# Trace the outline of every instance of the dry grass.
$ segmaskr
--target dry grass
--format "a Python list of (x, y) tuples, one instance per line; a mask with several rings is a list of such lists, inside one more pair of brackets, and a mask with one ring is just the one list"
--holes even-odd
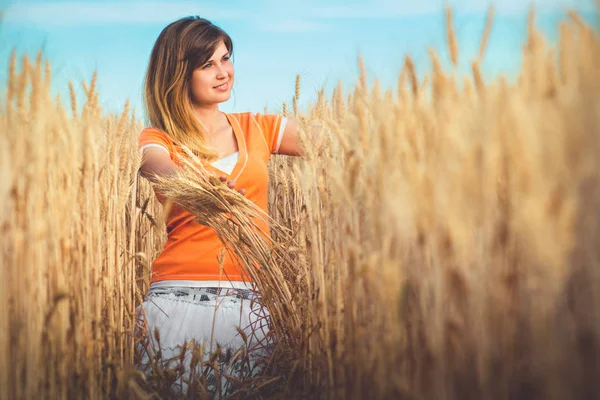
[[(298, 111), (299, 78), (291, 110), (301, 123), (303, 140), (312, 145), (312, 126), (319, 124), (324, 146), (308, 146), (304, 160), (275, 156), (271, 164), (270, 214), (276, 251), (270, 253), (268, 240), (253, 229), (253, 218), (265, 218), (248, 202), (188, 166), (188, 173), (165, 180), (161, 189), (216, 230), (254, 276), (265, 298), (279, 344), (264, 378), (280, 377), (274, 388), (254, 394), (274, 397), (463, 399), (468, 398), (594, 398), (600, 390), (596, 378), (600, 349), (599, 299), (600, 155), (600, 43), (597, 34), (574, 13), (560, 28), (561, 36), (556, 48), (550, 48), (536, 28), (532, 12), (519, 82), (484, 81), (480, 70), (483, 54), (472, 62), (472, 77), (458, 77), (443, 70), (436, 54), (431, 51), (432, 71), (420, 80), (408, 55), (395, 94), (368, 85), (364, 65), (353, 92), (345, 94), (340, 84), (329, 100), (322, 91), (306, 114)], [(19, 73), (13, 60), (7, 92), (0, 115), (0, 135), (2, 256), (0, 273), (0, 361), (2, 398), (63, 397), (144, 397), (133, 381), (142, 382), (132, 371), (134, 310), (147, 286), (148, 263), (160, 249), (163, 238), (159, 210), (148, 184), (135, 175), (139, 162), (134, 139), (140, 128), (125, 109), (123, 116), (102, 116), (93, 82), (86, 86), (87, 100), (81, 112), (72, 100), (75, 117), (68, 117), (59, 101), (50, 99), (40, 56), (33, 64), (24, 57)], [(455, 66), (461, 49), (448, 26), (450, 53)], [(160, 381), (148, 387), (160, 394)], [(257, 261), (270, 268), (251, 269)], [(481, 40), (484, 53), (489, 27)]]

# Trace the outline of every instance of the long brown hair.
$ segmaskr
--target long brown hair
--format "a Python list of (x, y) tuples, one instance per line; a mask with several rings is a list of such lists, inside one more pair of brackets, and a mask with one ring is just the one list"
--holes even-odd
[(200, 67), (208, 61), (220, 43), (223, 42), (232, 56), (233, 50), (232, 41), (228, 34), (208, 20), (193, 15), (175, 21), (164, 28), (157, 39), (152, 50), (144, 84), (144, 92), (146, 113), (152, 127), (162, 130), (177, 144), (187, 146), (203, 160), (211, 161), (217, 158), (217, 153), (207, 145), (206, 132), (195, 117), (191, 102), (190, 81), (194, 70)]

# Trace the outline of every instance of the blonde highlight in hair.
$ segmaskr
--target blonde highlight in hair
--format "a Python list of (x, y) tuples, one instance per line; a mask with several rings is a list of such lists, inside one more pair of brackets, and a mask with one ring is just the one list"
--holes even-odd
[(209, 60), (220, 43), (224, 43), (231, 55), (233, 51), (232, 41), (228, 34), (208, 20), (197, 17), (185, 17), (174, 22), (165, 27), (157, 39), (152, 50), (144, 84), (144, 97), (147, 116), (152, 127), (162, 130), (179, 146), (186, 146), (196, 154), (201, 160), (209, 162), (217, 158), (217, 152), (207, 144), (207, 133), (195, 116), (191, 100), (191, 79), (193, 71)]

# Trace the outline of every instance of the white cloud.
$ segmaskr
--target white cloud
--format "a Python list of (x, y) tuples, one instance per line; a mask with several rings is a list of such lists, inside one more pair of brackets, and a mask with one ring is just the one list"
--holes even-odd
[(417, 4), (408, 4), (400, 5), (400, 2), (394, 3), (383, 2), (379, 1), (368, 5), (358, 4), (339, 6), (316, 5), (315, 7), (307, 7), (307, 15), (314, 18), (325, 19), (391, 19), (399, 17), (428, 14), (439, 11), (443, 4), (430, 4), (433, 2), (428, 2)]
[(197, 15), (210, 19), (218, 20), (241, 19), (248, 17), (248, 13), (246, 12), (215, 5), (203, 5), (198, 2), (188, 1), (162, 1), (111, 1), (103, 3), (79, 1), (16, 3), (6, 9), (4, 16), (6, 22), (16, 21), (17, 22), (47, 25), (82, 25), (92, 23), (123, 23), (140, 24), (163, 23), (168, 22), (184, 16)]
[(259, 28), (266, 31), (279, 32), (323, 32), (332, 30), (332, 26), (321, 22), (317, 22), (309, 20), (297, 19), (285, 19), (280, 21), (269, 23), (260, 23)]

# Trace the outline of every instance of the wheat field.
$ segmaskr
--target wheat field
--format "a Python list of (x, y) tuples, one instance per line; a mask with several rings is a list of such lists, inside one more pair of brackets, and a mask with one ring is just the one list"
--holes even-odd
[[(216, 226), (248, 266), (258, 258), (270, 266), (254, 276), (269, 308), (278, 345), (263, 380), (249, 392), (242, 382), (236, 398), (418, 399), (597, 398), (600, 391), (597, 375), (600, 364), (600, 44), (597, 32), (573, 12), (561, 25), (558, 43), (549, 43), (535, 27), (535, 12), (531, 12), (520, 75), (514, 83), (502, 77), (486, 81), (481, 71), (489, 28), (481, 39), (481, 50), (469, 76), (459, 75), (460, 44), (454, 37), (451, 12), (447, 9), (447, 28), (451, 70), (445, 70), (437, 54), (431, 50), (431, 69), (421, 77), (408, 54), (394, 90), (368, 84), (364, 63), (354, 88), (340, 85), (329, 96), (323, 89), (306, 111), (298, 108), (301, 86), (298, 78), (291, 109), (284, 103), (282, 112), (299, 120), (304, 143), (314, 144), (311, 134), (317, 126), (322, 146), (307, 146), (303, 159), (274, 156), (270, 166), (270, 209), (274, 250), (247, 228), (243, 241), (228, 229), (226, 219), (217, 219)], [(51, 97), (51, 64), (41, 53), (34, 57), (12, 54), (6, 92), (0, 102), (0, 399), (66, 398), (169, 398), (168, 373), (148, 378), (135, 369), (135, 311), (149, 285), (150, 266), (166, 239), (162, 211), (149, 183), (138, 175), (137, 137), (143, 126), (126, 105), (121, 115), (107, 114), (100, 108), (95, 76), (83, 84), (87, 98), (78, 100), (71, 84), (69, 100)], [(234, 217), (243, 219), (250, 206), (234, 196), (230, 201)], [(185, 200), (199, 218), (206, 217), (199, 197)], [(194, 182), (219, 196), (227, 197), (217, 183)], [(166, 181), (175, 196), (191, 181)]]

